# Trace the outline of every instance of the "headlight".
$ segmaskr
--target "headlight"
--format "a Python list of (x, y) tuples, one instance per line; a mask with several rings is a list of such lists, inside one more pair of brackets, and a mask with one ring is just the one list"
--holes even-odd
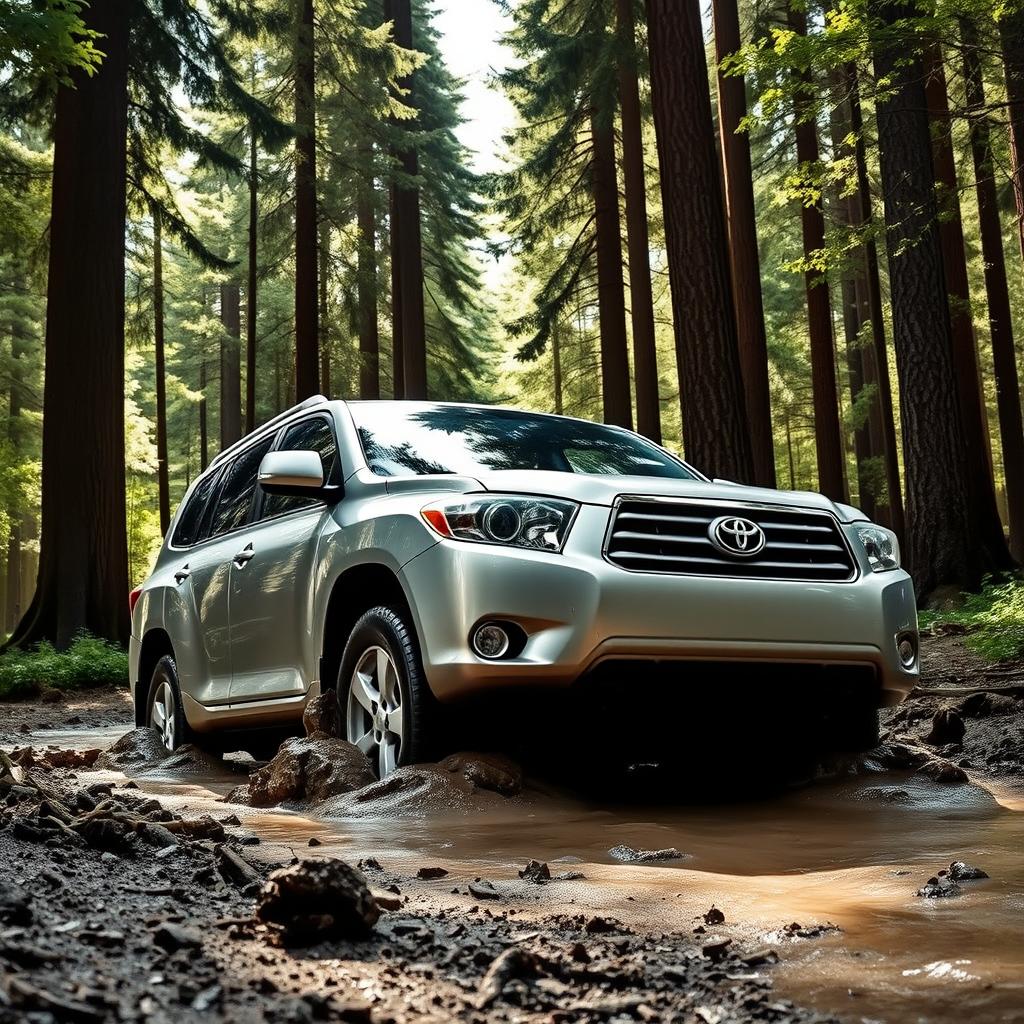
[(488, 494), (464, 497), (457, 502), (439, 502), (421, 509), (421, 516), (433, 530), (443, 537), (473, 542), (497, 544), (556, 552), (561, 550), (578, 506), (575, 502), (556, 499)]
[(900, 568), (900, 550), (896, 535), (891, 531), (883, 527), (871, 524), (856, 525), (856, 533), (867, 555), (868, 561), (873, 572), (881, 572)]

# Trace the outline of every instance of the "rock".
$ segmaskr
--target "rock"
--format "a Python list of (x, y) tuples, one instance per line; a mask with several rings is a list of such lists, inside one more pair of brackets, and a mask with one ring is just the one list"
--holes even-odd
[(967, 773), (959, 766), (949, 761), (939, 758), (931, 758), (920, 767), (919, 771), (936, 782), (945, 785), (957, 785), (968, 781)]
[(144, 765), (154, 765), (167, 758), (167, 752), (158, 733), (153, 728), (141, 727), (128, 732), (119, 739), (99, 757), (96, 763), (98, 767), (106, 769), (116, 769), (126, 767), (137, 768)]
[(969, 865), (962, 861), (955, 861), (949, 866), (947, 877), (955, 882), (986, 879), (990, 877), (985, 871), (974, 866)]
[(498, 755), (463, 752), (451, 755), (440, 762), (440, 766), (452, 774), (460, 774), (475, 787), (497, 793), (504, 796), (514, 796), (522, 791), (522, 771), (519, 765), (507, 758)]
[(202, 945), (202, 935), (198, 930), (173, 922), (163, 922), (153, 930), (152, 937), (155, 944), (166, 951), (172, 953), (182, 949), (199, 949)]
[(961, 887), (946, 876), (937, 876), (929, 879), (925, 886), (916, 891), (916, 895), (923, 898), (931, 899), (953, 897), (961, 894)]
[(231, 813), (220, 818), (219, 823), (225, 826), (236, 827), (240, 826), (241, 822), (237, 814)]
[(33, 916), (30, 895), (17, 886), (6, 882), (0, 882), (0, 922), (11, 925), (27, 925), (32, 922)]
[(638, 850), (625, 845), (619, 845), (609, 850), (609, 855), (616, 860), (627, 863), (645, 863), (681, 859), (686, 855), (674, 848), (668, 848), (656, 850)]
[(221, 844), (214, 849), (217, 865), (217, 869), (223, 879), (227, 882), (243, 886), (262, 880), (262, 875), (238, 854), (228, 846)]
[(403, 902), (401, 896), (385, 890), (375, 888), (371, 890), (373, 897), (379, 908), (389, 911), (396, 911), (401, 909)]
[(719, 909), (713, 905), (702, 917), (706, 925), (717, 925), (725, 923), (725, 914)]
[(287, 945), (311, 944), (329, 938), (361, 938), (368, 935), (378, 920), (380, 911), (363, 875), (350, 865), (339, 859), (301, 860), (296, 864), (272, 871), (260, 895), (257, 911), (260, 920), (278, 927), (283, 942)]
[(911, 796), (907, 790), (896, 787), (872, 787), (861, 791), (860, 795), (862, 799), (895, 804), (905, 804), (913, 802)]
[(1024, 704), (1008, 695), (988, 692), (979, 692), (968, 696), (960, 703), (960, 712), (963, 716), (973, 718), (981, 718), (1015, 714), (1024, 709)]
[(779, 959), (779, 955), (775, 950), (768, 948), (765, 948), (753, 951), (741, 957), (741, 961), (748, 967), (754, 967), (777, 963)]
[(728, 938), (717, 938), (703, 944), (701, 950), (703, 956), (715, 963), (720, 962), (727, 954), (729, 949), (732, 944), (732, 940)]
[(307, 841), (307, 846), (312, 848), (313, 847), (318, 847), (323, 845), (321, 840), (315, 836), (311, 836)]
[(273, 806), (286, 801), (321, 800), (358, 790), (376, 781), (372, 766), (366, 755), (352, 744), (338, 738), (319, 735), (289, 739), (284, 742), (272, 760), (250, 776), (248, 802), (255, 807)]
[(448, 870), (438, 866), (422, 866), (417, 872), (417, 878), (428, 880), (443, 878), (449, 874)]
[(615, 931), (617, 927), (616, 922), (608, 918), (600, 916), (593, 916), (585, 922), (585, 931), (589, 934), (601, 934)]
[(322, 692), (316, 697), (308, 702), (303, 713), (303, 725), (307, 737), (341, 737), (341, 717), (335, 688), (331, 688)]
[(235, 787), (231, 790), (222, 798), (222, 802), (246, 805), (250, 805), (250, 788), (248, 784)]
[(496, 900), (500, 898), (500, 894), (491, 882), (484, 880), (469, 883), (468, 888), (470, 894), (479, 899), (486, 900)]
[(42, 750), (29, 746), (15, 749), (10, 756), (12, 761), (24, 768), (39, 767), (50, 769), (87, 769), (94, 766), (101, 753), (97, 747), (83, 750), (53, 748)]
[(925, 737), (925, 742), (934, 746), (941, 747), (950, 744), (959, 744), (963, 740), (966, 730), (963, 720), (955, 710), (949, 709), (939, 709), (933, 716), (930, 733)]
[(479, 986), (476, 1003), (479, 1009), (486, 1009), (500, 998), (509, 982), (514, 979), (532, 977), (540, 973), (541, 965), (539, 958), (534, 954), (517, 946), (512, 946), (501, 953), (489, 966)]
[(38, 987), (19, 977), (10, 977), (7, 984), (8, 997), (11, 1004), (24, 1011), (38, 1011), (46, 1014), (46, 1019), (75, 1022), (75, 1024), (87, 1024), (104, 1021), (109, 1016), (105, 1010)]
[(530, 860), (525, 867), (518, 872), (520, 878), (538, 884), (543, 884), (551, 879), (551, 875), (550, 870), (547, 864), (536, 860)]

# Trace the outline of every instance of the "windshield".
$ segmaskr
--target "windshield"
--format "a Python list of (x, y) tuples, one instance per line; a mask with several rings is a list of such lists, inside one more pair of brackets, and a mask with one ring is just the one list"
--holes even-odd
[(367, 463), (374, 473), (384, 476), (407, 476), (411, 474), (454, 474), (472, 476), (484, 471), (505, 470), (539, 470), (581, 473), (695, 479), (694, 474), (661, 449), (633, 433), (591, 422), (502, 409), (419, 404), (406, 402), (350, 403)]

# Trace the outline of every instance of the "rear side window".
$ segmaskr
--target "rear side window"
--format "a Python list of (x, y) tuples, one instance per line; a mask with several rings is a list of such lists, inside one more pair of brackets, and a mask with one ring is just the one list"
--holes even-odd
[(256, 486), (259, 465), (271, 447), (271, 438), (252, 446), (236, 456), (227, 470), (214, 515), (210, 535), (215, 536), (228, 532), (245, 524)]
[[(287, 451), (298, 450), (314, 451), (320, 456), (323, 470), (324, 482), (330, 484), (339, 483), (340, 471), (337, 444), (332, 426), (325, 418), (318, 416), (297, 423), (286, 431), (278, 449)], [(265, 494), (260, 518), (264, 519), (318, 504), (318, 498)]]
[(215, 483), (218, 477), (217, 472), (212, 472), (201, 480), (194, 489), (179, 517), (172, 540), (173, 545), (180, 547), (192, 546), (201, 539), (200, 533), (205, 511)]

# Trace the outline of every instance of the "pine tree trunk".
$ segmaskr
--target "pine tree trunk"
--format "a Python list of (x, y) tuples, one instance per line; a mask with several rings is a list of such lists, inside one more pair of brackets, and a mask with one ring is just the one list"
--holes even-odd
[(642, 119), (637, 72), (634, 11), (634, 0), (616, 0), (616, 22), (623, 55), (619, 67), (619, 90), (629, 271), (630, 310), (632, 323), (637, 426), (639, 432), (659, 443), (661, 439), (660, 406), (655, 327), (650, 265), (645, 166), (642, 133)]
[(239, 285), (235, 283), (224, 283), (220, 285), (221, 319), (224, 330), (221, 336), (220, 359), (220, 443), (222, 451), (241, 438), (240, 295)]
[(314, 23), (313, 0), (297, 0), (300, 9), (295, 34), (295, 122), (296, 126), (295, 159), (295, 364), (296, 401), (300, 401), (319, 392), (318, 344), (317, 243)]
[[(403, 396), (412, 399), (425, 399), (427, 394), (425, 318), (424, 311), (421, 224), (419, 188), (413, 181), (419, 174), (417, 149), (411, 144), (401, 154), (401, 167), (405, 180), (396, 187), (395, 200), (399, 231), (398, 249), (392, 251), (392, 259), (398, 258), (400, 270), (401, 338)], [(400, 47), (413, 49), (411, 0), (391, 0), (394, 23), (395, 40)], [(415, 75), (402, 80), (402, 87), (408, 91), (404, 102), (415, 107)]]
[(975, 527), (982, 530), (985, 542), (1006, 563), (1008, 556), (995, 495), (987, 416), (983, 399), (973, 322), (967, 266), (945, 76), (941, 52), (935, 43), (926, 48), (924, 59), (925, 89), (928, 114), (937, 131), (932, 133), (935, 180), (939, 183), (943, 216), (939, 226), (945, 281), (948, 290), (957, 396), (960, 407), (964, 442), (972, 457), (968, 461), (968, 498)]
[[(879, 399), (872, 414), (877, 418), (873, 433), (882, 439), (881, 446), (884, 455), (888, 497), (888, 523), (902, 539), (905, 532), (905, 520), (891, 387), (877, 249), (873, 235), (868, 232), (865, 248), (864, 302), (867, 306), (867, 318), (871, 323), (872, 342), (870, 353), (865, 355), (865, 382), (876, 386)], [(844, 74), (848, 87), (850, 126), (855, 138), (854, 152), (857, 175), (857, 201), (852, 206), (857, 225), (867, 231), (875, 222), (868, 174), (864, 130), (856, 66), (852, 64), (846, 67)]]
[(202, 352), (199, 373), (199, 389), (201, 396), (199, 402), (200, 459), (200, 468), (203, 472), (209, 464), (208, 408), (208, 404), (206, 395), (207, 381), (207, 371), (205, 353)]
[(325, 220), (320, 226), (319, 233), (319, 264), (320, 268), (319, 283), (319, 315), (320, 385), (321, 393), (328, 398), (332, 397), (331, 358), (328, 307), (328, 268), (330, 264), (330, 239), (329, 226)]
[(742, 47), (737, 0), (714, 0), (713, 11), (717, 71), (719, 122), (739, 349), (754, 462), (754, 482), (760, 486), (776, 487), (776, 473), (771, 411), (767, 346), (764, 319), (749, 137), (739, 126), (747, 113), (745, 80), (741, 77), (724, 75), (720, 69), (721, 61)]
[(632, 417), (627, 334), (626, 329), (618, 187), (616, 177), (614, 129), (610, 117), (595, 109), (591, 113), (592, 153), (592, 182), (595, 216), (603, 408), (604, 422), (632, 428)]
[(363, 166), (368, 177), (361, 181), (357, 199), (357, 290), (360, 358), (359, 393), (362, 399), (376, 399), (380, 398), (379, 360), (378, 295), (376, 255), (376, 225), (375, 194), (372, 167), (372, 147), (366, 147)]
[(258, 310), (258, 183), (257, 142), (254, 128), (250, 125), (249, 209), (248, 216), (248, 254), (246, 300), (246, 400), (245, 423), (246, 433), (251, 433), (256, 427), (257, 322)]
[(997, 567), (1003, 560), (972, 513), (969, 497), (968, 457), (956, 384), (948, 295), (943, 270), (934, 169), (922, 65), (892, 29), (894, 24), (917, 13), (913, 3), (872, 0), (871, 12), (880, 18), (883, 28), (873, 40), (875, 74), (892, 82), (892, 90), (878, 102), (877, 112), (881, 178), (884, 196), (894, 333), (900, 389), (906, 482), (908, 533), (906, 549), (917, 592), (922, 600), (940, 585), (976, 586), (985, 572)]
[(1007, 9), (999, 21), (1000, 40), (1002, 50), (1008, 107), (1007, 111), (1010, 129), (1010, 146), (1011, 168), (1017, 218), (1017, 230), (1021, 254), (1024, 259), (1024, 6), (1007, 5)]
[(392, 341), (392, 396), (397, 399), (405, 398), (404, 365), (404, 350), (402, 332), (403, 314), (402, 310), (401, 265), (397, 255), (401, 246), (400, 239), (400, 208), (397, 198), (397, 186), (392, 184), (389, 191), (390, 270), (391, 283)]
[[(56, 93), (45, 352), (40, 556), (36, 594), (9, 642), (24, 646), (47, 640), (64, 650), (82, 629), (114, 642), (125, 643), (128, 637), (124, 401), (124, 324), (127, 102), (127, 55), (131, 5), (121, 0), (108, 0), (79, 11), (86, 27), (101, 34), (104, 62), (92, 77), (76, 69)], [(83, 423), (89, 426), (89, 444), (82, 444)]]
[[(831, 303), (827, 278), (814, 268), (805, 272), (805, 281), (810, 348), (818, 481), (820, 491), (835, 501), (846, 501), (844, 467), (845, 463), (838, 407)], [(795, 127), (797, 158), (801, 166), (815, 166), (819, 159), (819, 147), (813, 105), (815, 87), (810, 72), (801, 74), (801, 88), (795, 101), (796, 123)], [(825, 246), (825, 231), (822, 207), (819, 202), (801, 204), (801, 220), (804, 254), (809, 263)], [(787, 11), (789, 29), (799, 35), (806, 35), (806, 20), (803, 13), (792, 6), (792, 0)]]
[(552, 351), (553, 383), (555, 414), (563, 415), (563, 383), (561, 357), (561, 324), (556, 320), (552, 325), (551, 339)]
[[(15, 313), (11, 329), (11, 357), (8, 414), (8, 437), (12, 453), (17, 454), (23, 442), (23, 390), (25, 382), (22, 370), (29, 351), (30, 342), (20, 318)], [(6, 558), (4, 585), (5, 598), (4, 616), (0, 623), (0, 633), (5, 635), (13, 631), (21, 618), (23, 582), (22, 563), (23, 515), (16, 512), (11, 516)]]
[(969, 20), (961, 19), (966, 100), (968, 104), (971, 148), (975, 174), (981, 240), (1002, 449), (1011, 554), (1019, 562), (1024, 561), (1024, 439), (1019, 380), (1013, 333), (1013, 321), (1007, 278), (989, 122), (987, 118), (983, 74), (979, 55), (977, 30)]
[(657, 140), (685, 444), (688, 458), (709, 475), (750, 483), (754, 478), (753, 459), (741, 372), (723, 198), (710, 101), (699, 0), (648, 0), (652, 100)]
[(165, 350), (164, 300), (161, 210), (154, 205), (152, 212), (154, 237), (153, 291), (155, 363), (155, 384), (158, 474), (158, 498), (161, 533), (166, 534), (170, 521), (169, 476), (167, 424)]

